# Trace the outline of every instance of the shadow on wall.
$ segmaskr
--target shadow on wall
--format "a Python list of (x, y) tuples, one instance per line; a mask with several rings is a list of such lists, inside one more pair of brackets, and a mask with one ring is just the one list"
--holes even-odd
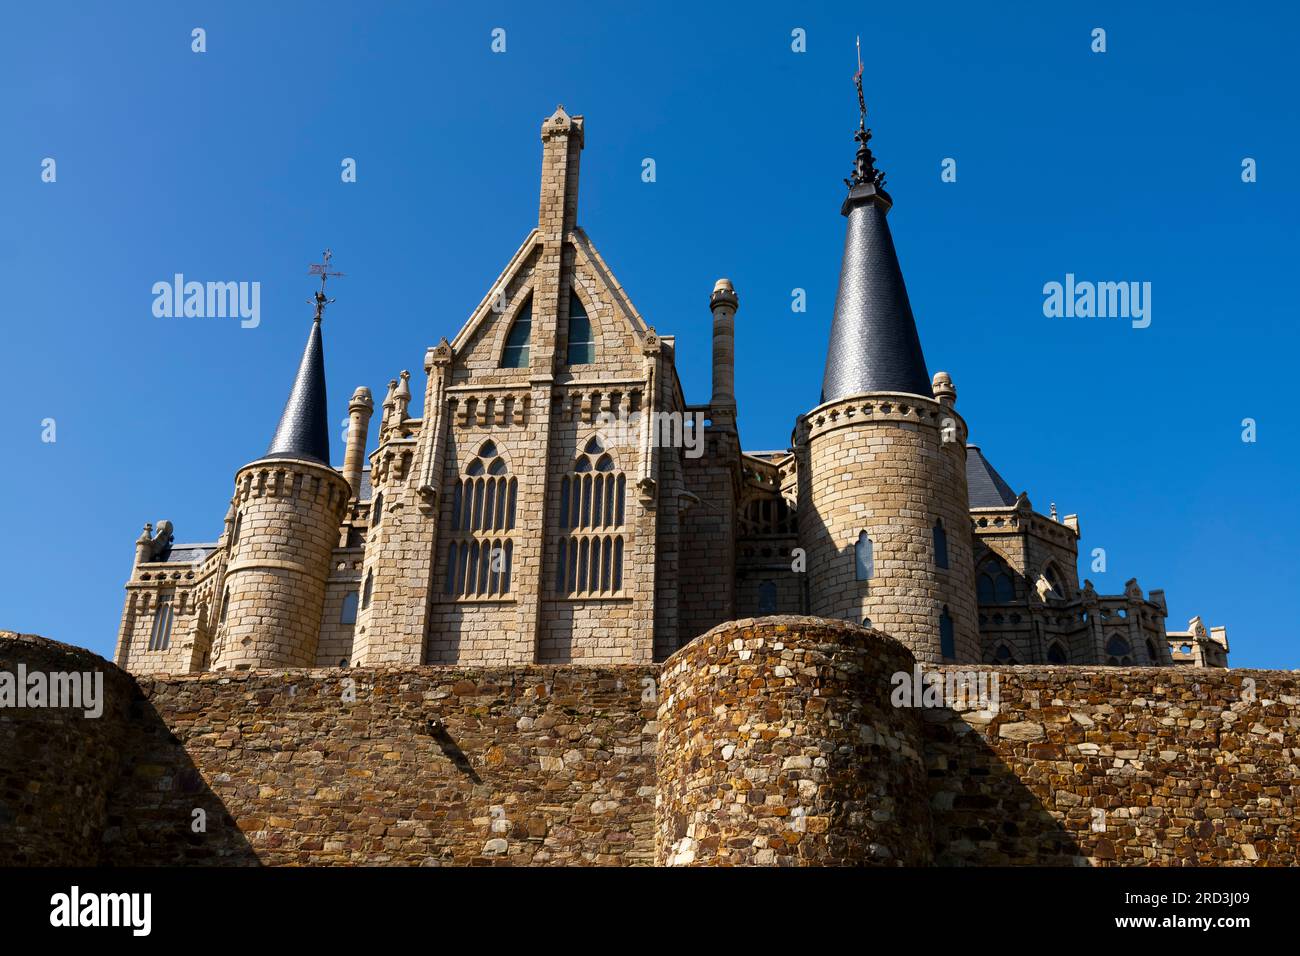
[[(4, 697), (0, 717), (0, 864), (35, 866), (78, 866), (200, 862), (257, 865), (256, 857), (227, 810), (129, 675), (90, 651), (38, 637), (0, 631), (0, 678), (10, 690), (24, 690), (23, 707)], [(57, 685), (61, 703), (75, 702), (77, 706), (51, 706)], [(194, 832), (195, 821), (202, 819), (207, 832)]]
[(116, 866), (187, 865), (261, 866), (253, 849), (229, 809), (208, 784), (182, 743), (154, 708), (137, 690), (130, 709), (129, 736), (121, 772), (108, 800), (100, 864)]
[(922, 710), (932, 825), (933, 863), (938, 866), (997, 865), (1042, 866), (1090, 866), (1087, 853), (985, 738), (954, 710), (945, 707)]

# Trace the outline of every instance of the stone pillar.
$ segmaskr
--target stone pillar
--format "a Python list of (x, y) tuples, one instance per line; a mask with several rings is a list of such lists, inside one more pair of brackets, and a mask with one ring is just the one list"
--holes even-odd
[(362, 386), (356, 389), (349, 403), (349, 427), (347, 435), (343, 473), (351, 489), (353, 498), (359, 497), (368, 433), (368, 424), (373, 412), (374, 404), (369, 388)]
[(278, 458), (257, 460), (241, 469), (236, 475), (237, 535), (232, 535), (225, 581), (229, 596), (223, 624), (214, 647), (213, 670), (314, 666), (331, 559), (351, 490), (345, 478), (329, 466), (298, 459)]
[(710, 307), (713, 317), (712, 358), (713, 389), (710, 404), (711, 418), (715, 427), (734, 427), (736, 415), (736, 399), (734, 391), (734, 321), (738, 306), (738, 297), (730, 280), (723, 278), (718, 280), (710, 297)]
[(920, 711), (892, 705), (893, 674), (913, 675), (914, 658), (900, 642), (853, 624), (803, 617), (770, 617), (722, 624), (674, 653), (662, 667), (659, 690), (655, 861), (659, 866), (792, 865), (807, 866), (926, 865), (931, 862), (932, 830)]
[[(966, 424), (950, 403), (913, 394), (877, 392), (824, 403), (800, 418), (796, 431), (796, 451), (799, 457), (799, 543), (806, 551), (811, 614), (870, 625), (904, 643), (925, 663), (941, 663), (941, 621), (945, 608), (952, 622), (956, 662), (980, 660), (968, 491), (966, 481)], [(857, 544), (865, 531), (870, 541), (869, 579), (858, 579)], [(948, 567), (940, 567), (935, 557), (934, 525), (940, 518), (946, 534)]]

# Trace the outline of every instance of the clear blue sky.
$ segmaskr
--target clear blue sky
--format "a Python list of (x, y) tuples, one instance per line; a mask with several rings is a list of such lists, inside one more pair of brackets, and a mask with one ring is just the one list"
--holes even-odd
[[(332, 421), (359, 383), (377, 392), (404, 367), (421, 393), (423, 349), (454, 334), (536, 219), (541, 121), (559, 102), (588, 120), (579, 218), (651, 325), (676, 337), (688, 401), (708, 399), (710, 290), (717, 276), (731, 276), (739, 292), (737, 386), (745, 447), (786, 448), (795, 415), (817, 404), (845, 221), (837, 214), (853, 157), (853, 36), (862, 33), (873, 146), (896, 203), (890, 219), (930, 369), (950, 371), (975, 440), (1015, 488), (1082, 518), (1081, 552), (1106, 548), (1108, 573), (1083, 572), (1108, 594), (1130, 577), (1167, 591), (1173, 628), (1195, 615), (1228, 625), (1234, 666), (1296, 667), (1297, 424), (1295, 411), (1297, 174), (1295, 4), (1140, 4), (770, 4), (446, 4), (302, 3), (23, 4), (7, 11), (0, 43), (0, 284), (5, 302), (0, 431), (6, 546), (0, 550), (0, 625), (112, 652), (135, 540), (144, 521), (173, 520), (179, 542), (216, 538), (237, 468), (266, 449), (310, 323), (308, 264), (329, 244), (343, 272), (325, 330)], [(180, 271), (190, 279), (262, 282), (261, 327), (243, 330), (233, 319), (155, 319), (150, 287)], [(1152, 324), (1043, 317), (1042, 286), (1070, 272), (1083, 279), (1152, 282)], [(358, 160), (358, 183), (340, 182), (342, 158)], [(1241, 183), (1242, 158), (1258, 160), (1258, 183)], [(1089, 52), (1093, 27), (1107, 29), (1107, 53)], [(208, 53), (190, 52), (193, 27), (206, 28)], [(807, 289), (808, 312), (791, 312), (791, 289)], [(957, 159), (958, 182), (940, 182), (943, 158)], [(57, 159), (57, 183), (40, 182), (43, 158)], [(1242, 443), (1244, 417), (1258, 420), (1258, 442)], [(807, 30), (807, 53), (791, 52), (792, 29)], [(506, 29), (506, 53), (490, 51), (493, 28)], [(44, 418), (57, 420), (57, 442), (41, 442)], [(657, 161), (657, 183), (640, 179), (645, 157)]]

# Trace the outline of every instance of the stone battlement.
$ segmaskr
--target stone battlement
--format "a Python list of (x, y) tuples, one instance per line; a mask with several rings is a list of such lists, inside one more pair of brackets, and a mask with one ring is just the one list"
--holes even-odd
[[(1300, 672), (1151, 668), (949, 665), (926, 671), (996, 681), (997, 700), (926, 707), (895, 706), (904, 674), (916, 677), (914, 657), (899, 641), (863, 627), (819, 618), (771, 617), (725, 623), (687, 645), (663, 664), (259, 670), (134, 678), (88, 651), (39, 638), (0, 632), (0, 858), (21, 864), (351, 865), (765, 865), (1297, 865), (1300, 837), (1296, 826)], [(23, 663), (29, 671), (103, 671), (106, 702), (98, 720), (69, 709), (16, 708), (4, 702), (5, 679)]]

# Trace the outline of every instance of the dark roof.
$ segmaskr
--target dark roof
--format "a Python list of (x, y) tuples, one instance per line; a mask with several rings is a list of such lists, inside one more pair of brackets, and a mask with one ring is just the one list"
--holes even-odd
[(264, 457), (269, 458), (297, 458), (310, 460), (329, 465), (329, 434), (321, 325), (318, 320), (313, 323), (291, 392), (286, 403), (272, 441)]
[(994, 508), (1014, 505), (1019, 497), (988, 461), (977, 445), (967, 445), (966, 471), (969, 497), (969, 508)]
[(168, 554), (163, 560), (168, 563), (196, 563), (201, 562), (217, 548), (217, 542), (210, 543), (184, 544), (172, 545)]
[(842, 264), (823, 382), (822, 402), (831, 401), (859, 393), (881, 391), (905, 392), (932, 397), (931, 383), (886, 216), (889, 204), (870, 186), (854, 186), (843, 207), (848, 219)]

